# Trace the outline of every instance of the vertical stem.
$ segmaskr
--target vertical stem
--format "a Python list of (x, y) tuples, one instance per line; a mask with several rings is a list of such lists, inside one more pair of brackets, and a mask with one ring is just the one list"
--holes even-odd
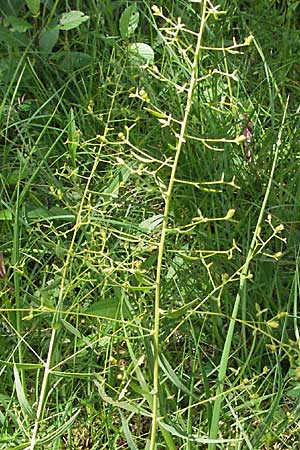
[(156, 437), (159, 415), (158, 390), (159, 390), (159, 365), (158, 361), (159, 355), (159, 342), (160, 320), (160, 306), (162, 269), (169, 215), (173, 188), (180, 155), (182, 147), (185, 141), (184, 137), (192, 103), (193, 92), (197, 82), (198, 72), (198, 65), (202, 39), (204, 30), (206, 7), (207, 0), (203, 1), (201, 22), (197, 42), (187, 97), (184, 116), (181, 125), (174, 161), (172, 168), (167, 191), (165, 195), (165, 205), (162, 226), (160, 242), (158, 250), (158, 255), (156, 277), (154, 316), (153, 343), (153, 393), (152, 422), (151, 437), (149, 450), (155, 450)]
[(33, 428), (31, 437), (29, 450), (34, 450), (38, 431), (40, 422), (42, 417), (44, 403), (47, 391), (48, 381), (49, 376), (51, 368), (51, 361), (52, 355), (55, 339), (57, 329), (53, 327), (48, 351), (47, 361), (45, 362), (44, 374), (40, 394), (35, 423)]
[(81, 227), (81, 219), (85, 204), (86, 199), (88, 196), (90, 184), (91, 184), (99, 163), (102, 149), (105, 144), (107, 135), (110, 129), (109, 126), (113, 108), (119, 84), (123, 71), (121, 71), (119, 77), (112, 99), (105, 128), (104, 130), (103, 139), (99, 147), (99, 151), (96, 157), (88, 179), (85, 188), (80, 204), (74, 229), (72, 238), (62, 272), (62, 277), (59, 292), (58, 300), (56, 309), (57, 309), (52, 322), (52, 329), (48, 352), (44, 370), (44, 374), (38, 404), (36, 418), (33, 428), (31, 437), (29, 450), (34, 450), (40, 423), (42, 418), (49, 378), (51, 371), (51, 366), (53, 351), (58, 332), (61, 313), (65, 296), (65, 289), (68, 270), (72, 260), (73, 250), (76, 240), (77, 234)]
[[(267, 187), (254, 233), (247, 256), (246, 261), (241, 271), (239, 289), (237, 293), (233, 310), (221, 358), (220, 367), (218, 377), (218, 383), (216, 393), (216, 398), (214, 403), (212, 423), (209, 435), (210, 439), (217, 439), (219, 430), (219, 422), (223, 393), (224, 385), (231, 347), (235, 325), (240, 303), (241, 297), (243, 293), (246, 282), (249, 267), (250, 263), (254, 256), (256, 244), (268, 199), (273, 180), (278, 157), (284, 123), (285, 121), (289, 98), (286, 103), (280, 130), (279, 130), (277, 142), (274, 146), (274, 157)], [(214, 450), (217, 448), (215, 443), (208, 444), (208, 450)]]
[[(16, 316), (16, 321), (15, 325), (18, 333), (19, 339), (23, 336), (22, 329), (21, 302), (20, 291), (20, 274), (18, 268), (16, 267), (19, 263), (20, 255), (20, 225), (19, 221), (20, 207), (20, 182), (18, 182), (16, 189), (17, 190), (16, 197), (16, 201), (14, 214), (13, 243), (12, 259), (12, 263), (14, 267), (14, 290), (15, 296)], [(26, 391), (26, 386), (25, 375), (24, 370), (22, 366), (23, 358), (23, 343), (24, 342), (20, 341), (18, 347), (18, 360), (21, 365), (21, 369), (20, 369), (22, 385), (25, 393)]]

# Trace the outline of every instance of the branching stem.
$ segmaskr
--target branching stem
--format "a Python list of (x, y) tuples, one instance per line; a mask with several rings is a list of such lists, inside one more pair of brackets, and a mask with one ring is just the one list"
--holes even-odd
[[(245, 287), (250, 263), (254, 255), (258, 237), (265, 212), (266, 207), (273, 180), (281, 142), (283, 127), (286, 117), (288, 102), (287, 100), (284, 111), (281, 126), (278, 135), (277, 141), (274, 147), (274, 157), (267, 187), (254, 233), (247, 256), (246, 261), (241, 272), (239, 287), (236, 297), (223, 350), (221, 358), (220, 367), (218, 377), (218, 383), (216, 393), (216, 398), (214, 404), (212, 420), (209, 438), (212, 439), (217, 439), (219, 431), (219, 421), (222, 401), (223, 397), (224, 383), (229, 359), (235, 324), (243, 291)], [(214, 443), (208, 444), (208, 450), (216, 450), (216, 444)]]
[(185, 141), (185, 135), (193, 98), (193, 93), (197, 82), (199, 58), (206, 17), (206, 6), (207, 0), (203, 1), (201, 22), (197, 42), (191, 75), (184, 115), (176, 148), (175, 158), (173, 163), (167, 191), (165, 195), (165, 202), (164, 215), (162, 225), (161, 235), (158, 253), (156, 276), (155, 303), (154, 319), (153, 340), (154, 357), (153, 362), (153, 397), (152, 414), (153, 414), (150, 446), (150, 450), (155, 450), (157, 429), (159, 418), (159, 404), (158, 400), (159, 380), (159, 362), (158, 364), (159, 353), (160, 310), (161, 286), (162, 270), (166, 236), (168, 225), (169, 214), (172, 196), (173, 188), (175, 181), (177, 169), (182, 147)]

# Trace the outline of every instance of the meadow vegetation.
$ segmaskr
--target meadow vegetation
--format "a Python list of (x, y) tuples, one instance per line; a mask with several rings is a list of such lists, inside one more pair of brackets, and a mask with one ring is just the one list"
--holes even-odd
[(0, 160), (1, 293), (0, 374), (0, 449), (148, 450), (237, 449), (299, 449), (300, 406), (299, 255), (300, 164), (299, 153), (300, 76), (299, 57), (300, 1), (179, 0), (135, 1), (107, 0), (12, 0), (0, 2), (0, 92), (1, 147)]

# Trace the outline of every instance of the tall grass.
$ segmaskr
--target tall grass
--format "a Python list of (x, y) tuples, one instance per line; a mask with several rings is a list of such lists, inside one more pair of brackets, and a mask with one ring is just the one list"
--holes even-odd
[[(297, 49), (298, 3), (257, 2), (250, 8), (246, 2), (176, 2), (170, 1), (155, 4), (127, 2), (54, 2), (40, 5), (40, 15), (34, 18), (27, 7), (13, 3), (2, 7), (1, 47), (4, 55), (1, 72), (1, 250), (6, 271), (1, 266), (1, 334), (0, 449), (158, 449), (297, 448), (299, 411), (299, 336), (298, 327), (299, 260), (298, 243), (299, 176), (298, 139), (299, 94)], [(71, 30), (61, 31), (53, 49), (45, 53), (38, 38), (61, 14), (73, 9), (80, 10), (90, 18)], [(252, 121), (250, 143), (245, 142), (245, 129)], [(29, 30), (20, 22), (11, 22), (10, 16), (28, 21)]]

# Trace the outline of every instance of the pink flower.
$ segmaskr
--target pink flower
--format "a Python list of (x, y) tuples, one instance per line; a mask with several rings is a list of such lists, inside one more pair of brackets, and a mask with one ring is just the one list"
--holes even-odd
[(243, 119), (247, 119), (241, 123), (241, 126), (243, 126), (243, 136), (245, 137), (244, 148), (246, 158), (249, 163), (252, 161), (251, 148), (250, 144), (252, 143), (252, 138), (253, 134), (252, 133), (253, 127), (253, 123), (252, 121), (248, 121), (248, 115), (249, 114), (245, 113), (243, 115)]

